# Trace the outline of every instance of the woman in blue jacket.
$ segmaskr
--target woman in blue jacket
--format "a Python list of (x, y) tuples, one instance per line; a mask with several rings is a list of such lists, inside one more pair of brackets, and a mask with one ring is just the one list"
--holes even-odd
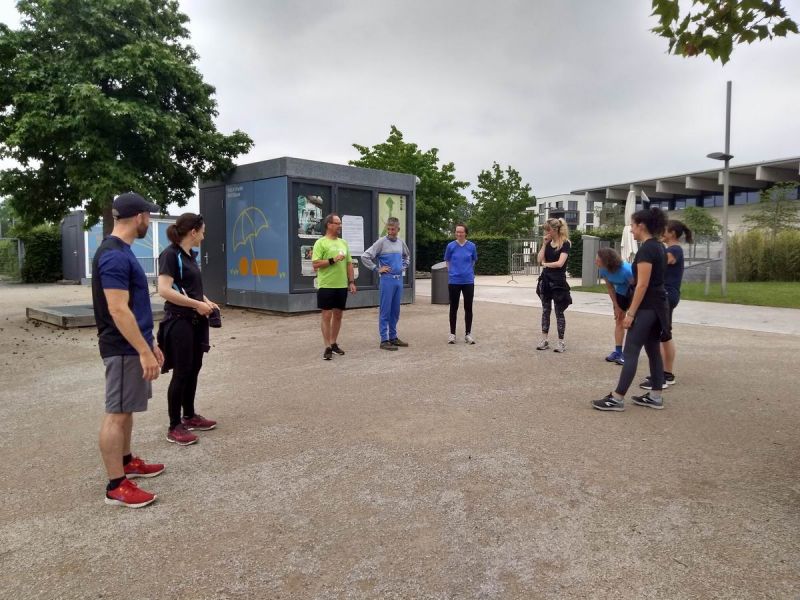
[(450, 327), (449, 344), (454, 344), (456, 339), (456, 324), (460, 298), (463, 293), (464, 300), (465, 324), (465, 342), (470, 345), (475, 343), (472, 333), (474, 285), (474, 267), (477, 260), (477, 249), (475, 244), (467, 240), (468, 228), (462, 224), (457, 224), (455, 228), (455, 240), (449, 243), (445, 251), (444, 258), (447, 263), (448, 271), (448, 285), (450, 305), (449, 317)]

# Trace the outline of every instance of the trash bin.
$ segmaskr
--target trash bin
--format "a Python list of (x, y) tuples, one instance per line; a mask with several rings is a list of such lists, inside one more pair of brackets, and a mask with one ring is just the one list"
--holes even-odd
[(448, 275), (447, 262), (440, 262), (435, 264), (431, 268), (431, 304), (449, 304)]

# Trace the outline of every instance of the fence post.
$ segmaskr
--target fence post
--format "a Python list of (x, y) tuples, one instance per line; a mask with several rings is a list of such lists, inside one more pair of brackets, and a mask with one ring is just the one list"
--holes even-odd
[(710, 281), (711, 267), (707, 265), (705, 272), (705, 283), (704, 296), (708, 296), (710, 292)]

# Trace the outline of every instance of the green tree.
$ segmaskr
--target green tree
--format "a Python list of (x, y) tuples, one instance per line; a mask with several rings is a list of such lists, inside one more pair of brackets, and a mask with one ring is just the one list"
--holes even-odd
[(416, 189), (416, 236), (419, 243), (430, 241), (449, 231), (456, 220), (459, 208), (465, 206), (467, 202), (461, 191), (468, 186), (468, 182), (460, 181), (455, 178), (455, 167), (452, 162), (439, 165), (438, 149), (434, 148), (424, 152), (420, 150), (416, 144), (405, 142), (401, 131), (392, 124), (388, 141), (376, 145), (371, 148), (357, 144), (352, 145), (360, 153), (361, 158), (349, 162), (350, 165), (416, 175), (419, 179)]
[(759, 201), (743, 218), (743, 222), (751, 226), (751, 229), (759, 229), (770, 232), (773, 237), (781, 231), (792, 230), (800, 228), (800, 203), (789, 196), (797, 197), (799, 182), (781, 182), (761, 191)]
[(659, 25), (650, 30), (669, 41), (668, 53), (689, 57), (704, 54), (724, 64), (728, 61), (735, 45), (776, 37), (784, 37), (789, 33), (798, 33), (798, 24), (789, 18), (781, 0), (693, 0), (691, 7), (685, 14), (681, 14), (680, 0), (652, 0), (653, 15), (658, 17)]
[(476, 201), (470, 223), (471, 228), (475, 233), (513, 237), (530, 235), (534, 220), (534, 213), (525, 210), (536, 204), (536, 198), (531, 193), (531, 186), (523, 183), (520, 174), (510, 166), (503, 171), (498, 163), (494, 162), (490, 170), (483, 170), (478, 176), (477, 189), (471, 193)]
[(694, 242), (692, 246), (692, 257), (696, 256), (696, 246), (698, 241), (702, 241), (706, 243), (706, 256), (708, 257), (710, 249), (710, 242), (719, 239), (721, 231), (721, 224), (706, 209), (699, 207), (686, 207), (682, 212), (680, 220), (689, 227), (693, 234), (694, 238)]
[(199, 56), (188, 43), (187, 17), (179, 11), (177, 0), (20, 0), (16, 5), (23, 18), (19, 30), (0, 28), (0, 156), (14, 158), (20, 166), (0, 172), (0, 194), (6, 194), (22, 219), (31, 224), (57, 221), (72, 208), (84, 206), (91, 226), (103, 215), (106, 231), (113, 225), (109, 207), (115, 194), (134, 189), (165, 207), (171, 203), (186, 204), (197, 177), (216, 178), (232, 167), (234, 158), (251, 147), (252, 140), (240, 130), (226, 136), (218, 132), (213, 120), (217, 113), (213, 87), (205, 83), (194, 64)]
[(599, 224), (601, 228), (616, 229), (622, 229), (626, 224), (624, 221), (624, 205), (619, 203), (611, 202), (603, 202), (599, 217)]

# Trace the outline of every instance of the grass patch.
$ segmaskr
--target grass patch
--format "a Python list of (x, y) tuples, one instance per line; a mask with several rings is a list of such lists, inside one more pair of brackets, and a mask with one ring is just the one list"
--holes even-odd
[[(705, 286), (704, 282), (683, 282), (681, 289), (681, 299), (690, 300), (790, 308), (800, 308), (800, 282), (728, 282), (728, 297), (721, 297), (721, 284), (711, 284), (708, 297), (704, 292)], [(576, 291), (606, 293), (606, 285), (572, 287)]]

